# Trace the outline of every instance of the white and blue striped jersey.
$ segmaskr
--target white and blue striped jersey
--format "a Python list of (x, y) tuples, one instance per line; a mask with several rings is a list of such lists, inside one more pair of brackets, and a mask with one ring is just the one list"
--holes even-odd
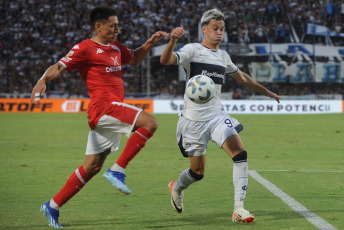
[(209, 49), (198, 43), (192, 43), (184, 46), (179, 51), (175, 53), (177, 57), (177, 64), (183, 66), (186, 73), (186, 82), (193, 76), (200, 74), (208, 76), (214, 81), (216, 90), (215, 93), (214, 98), (204, 104), (197, 104), (193, 102), (184, 94), (184, 108), (182, 114), (185, 118), (196, 121), (203, 121), (211, 119), (221, 112), (221, 102), (220, 98), (222, 85), (224, 82), (224, 78), (225, 74), (232, 74), (239, 71), (238, 67), (232, 62), (230, 56), (226, 51), (218, 49)]

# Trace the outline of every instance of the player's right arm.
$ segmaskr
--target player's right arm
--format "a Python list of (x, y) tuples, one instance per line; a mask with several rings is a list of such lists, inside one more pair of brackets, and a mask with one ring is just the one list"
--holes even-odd
[(47, 69), (43, 75), (37, 82), (35, 86), (32, 91), (31, 96), (31, 102), (35, 101), (35, 103), (39, 102), (39, 99), (40, 95), (44, 95), (46, 90), (46, 82), (50, 81), (56, 78), (64, 72), (65, 70), (64, 66), (59, 62), (55, 63), (57, 64), (52, 65)]
[(253, 91), (261, 93), (261, 94), (271, 98), (273, 98), (279, 103), (282, 98), (277, 95), (276, 93), (272, 92), (251, 78), (249, 75), (244, 72), (240, 71), (237, 72), (231, 75), (238, 83), (245, 86), (249, 88)]
[(177, 62), (177, 56), (174, 54), (173, 53), (174, 48), (179, 38), (181, 38), (184, 34), (184, 32), (183, 27), (178, 27), (174, 29), (173, 29), (171, 33), (171, 38), (169, 42), (165, 48), (161, 56), (160, 60), (161, 64), (165, 65), (169, 65), (176, 64)]

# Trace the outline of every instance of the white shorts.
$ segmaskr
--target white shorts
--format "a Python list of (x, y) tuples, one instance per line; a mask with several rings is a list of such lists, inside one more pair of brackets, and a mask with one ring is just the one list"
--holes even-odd
[(222, 146), (226, 139), (230, 136), (238, 133), (235, 128), (239, 123), (236, 119), (231, 117), (225, 112), (221, 112), (216, 116), (212, 119), (207, 121), (193, 121), (185, 118), (181, 115), (178, 122), (177, 127), (177, 141), (180, 149), (182, 153), (185, 157), (190, 156), (200, 156), (205, 154), (208, 143), (209, 140), (215, 143), (220, 147)]
[[(122, 115), (116, 117), (104, 114), (100, 119), (97, 124), (95, 129), (91, 130), (89, 133), (86, 150), (86, 155), (98, 154), (103, 152), (106, 150), (111, 148), (111, 152), (117, 151), (120, 144), (121, 134), (126, 134), (124, 135), (129, 136), (136, 122), (138, 116), (142, 109), (127, 104), (121, 103), (113, 103), (114, 107), (117, 111), (120, 110), (125, 111), (125, 113), (118, 113)], [(126, 122), (123, 122), (123, 119), (120, 117), (125, 117)], [(129, 122), (128, 117), (133, 117)]]

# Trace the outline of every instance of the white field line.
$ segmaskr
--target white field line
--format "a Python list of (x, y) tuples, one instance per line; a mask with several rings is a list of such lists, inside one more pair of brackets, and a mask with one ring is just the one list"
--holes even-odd
[(312, 224), (319, 229), (324, 230), (336, 230), (336, 228), (320, 217), (307, 209), (307, 208), (293, 198), (291, 197), (280, 189), (269, 181), (264, 178), (254, 170), (249, 170), (248, 173), (249, 175), (265, 187), (272, 193), (279, 198), (292, 209), (303, 217)]
[(255, 171), (264, 172), (300, 172), (317, 173), (344, 173), (344, 171), (340, 170), (257, 170)]

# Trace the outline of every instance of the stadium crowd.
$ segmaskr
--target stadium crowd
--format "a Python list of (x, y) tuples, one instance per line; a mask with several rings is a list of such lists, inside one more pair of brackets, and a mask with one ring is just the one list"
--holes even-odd
[[(226, 16), (226, 28), (228, 42), (245, 44), (250, 43), (284, 43), (293, 42), (292, 28), (294, 28), (297, 36), (301, 38), (300, 42), (311, 43), (311, 39), (305, 35), (305, 28), (308, 21), (323, 25), (339, 33), (344, 33), (344, 3), (340, 0), (314, 1), (292, 0), (255, 0), (249, 1), (191, 0), (187, 1), (177, 0), (128, 0), (124, 1), (98, 0), (68, 0), (18, 0), (14, 1), (3, 1), (0, 5), (0, 20), (2, 28), (0, 32), (1, 61), (0, 72), (0, 93), (29, 93), (37, 80), (46, 68), (68, 53), (72, 46), (93, 35), (87, 16), (85, 17), (94, 6), (109, 6), (118, 10), (121, 27), (120, 42), (129, 48), (136, 48), (145, 42), (148, 36), (159, 30), (170, 32), (174, 26), (183, 26), (185, 30), (185, 36), (178, 42), (182, 44), (192, 42), (199, 42), (198, 31), (198, 23), (203, 12), (212, 8), (219, 8)], [(157, 63), (152, 63), (150, 92), (176, 95), (182, 93), (185, 84), (179, 81), (175, 71), (168, 71)], [(73, 97), (86, 97), (86, 86), (77, 72), (73, 71), (65, 74), (50, 83), (48, 91)], [(124, 66), (125, 91), (128, 95), (136, 93), (146, 94), (146, 62), (137, 68)], [(295, 87), (301, 89), (297, 93), (286, 89), (289, 84), (277, 84), (275, 92), (282, 95), (293, 93), (299, 94), (312, 92), (309, 85)], [(333, 45), (344, 46), (344, 38), (333, 38)], [(237, 86), (230, 86), (234, 82), (229, 81), (223, 89), (235, 92)], [(318, 89), (325, 93), (331, 93), (325, 89), (328, 87), (319, 85)], [(324, 43), (323, 38), (319, 37), (316, 43)], [(159, 44), (163, 44), (168, 41), (162, 39)], [(237, 60), (234, 54), (232, 58), (234, 62)], [(336, 93), (344, 94), (343, 89)]]

